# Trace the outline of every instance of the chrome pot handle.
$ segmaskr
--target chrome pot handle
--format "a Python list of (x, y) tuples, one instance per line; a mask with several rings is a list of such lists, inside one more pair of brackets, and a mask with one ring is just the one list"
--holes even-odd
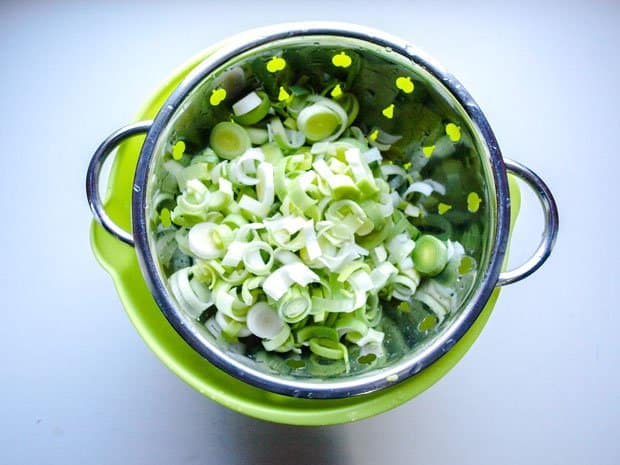
[(559, 225), (559, 217), (556, 203), (550, 190), (541, 178), (528, 168), (521, 164), (513, 160), (504, 158), (507, 171), (513, 174), (525, 182), (534, 192), (537, 196), (541, 204), (543, 210), (545, 222), (545, 226), (542, 239), (537, 249), (529, 260), (515, 269), (500, 273), (497, 283), (498, 287), (519, 281), (527, 277), (538, 269), (546, 260), (549, 256), (554, 246), (557, 236)]
[(116, 131), (103, 141), (93, 155), (88, 168), (86, 180), (86, 192), (90, 208), (97, 222), (108, 232), (123, 242), (134, 247), (134, 241), (131, 234), (116, 224), (108, 215), (104, 207), (99, 194), (99, 179), (102, 166), (105, 161), (115, 148), (127, 138), (140, 134), (148, 132), (152, 124), (152, 121), (142, 121), (124, 127)]

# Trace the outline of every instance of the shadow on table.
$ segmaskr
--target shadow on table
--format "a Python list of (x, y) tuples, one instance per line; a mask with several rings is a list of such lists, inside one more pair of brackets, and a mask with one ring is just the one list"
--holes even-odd
[(282, 425), (254, 419), (226, 410), (218, 409), (218, 424), (226, 430), (223, 436), (229, 443), (226, 448), (232, 452), (231, 457), (227, 458), (232, 463), (250, 463), (254, 465), (268, 464), (273, 465), (300, 465), (313, 464), (329, 465), (333, 464), (346, 465), (350, 463), (347, 456), (348, 445), (343, 430), (344, 426), (320, 427), (306, 427)]

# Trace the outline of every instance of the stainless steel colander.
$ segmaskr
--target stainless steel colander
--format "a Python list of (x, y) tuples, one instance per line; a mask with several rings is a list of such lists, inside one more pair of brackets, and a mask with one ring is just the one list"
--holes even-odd
[[(120, 129), (105, 140), (94, 154), (87, 174), (87, 194), (95, 218), (114, 236), (135, 248), (142, 272), (157, 303), (166, 318), (187, 343), (216, 366), (242, 380), (266, 390), (297, 397), (318, 398), (339, 398), (371, 392), (393, 385), (428, 367), (454, 345), (474, 323), (495, 287), (515, 282), (533, 273), (549, 256), (558, 231), (558, 212), (551, 192), (540, 178), (526, 167), (502, 157), (499, 146), (483, 113), (459, 82), (423, 53), (404, 42), (381, 32), (347, 24), (325, 23), (293, 23), (251, 31), (234, 38), (195, 68), (170, 96), (153, 121), (143, 121)], [(258, 86), (273, 94), (302, 76), (309, 85), (320, 87), (331, 81), (344, 83), (360, 100), (360, 111), (355, 123), (365, 132), (381, 137), (402, 136), (391, 142), (390, 159), (397, 164), (415, 163), (426, 176), (442, 181), (458, 172), (458, 189), (449, 193), (450, 211), (427, 218), (418, 226), (454, 240), (467, 241), (478, 267), (455, 285), (458, 306), (433, 327), (426, 326), (430, 310), (416, 301), (405, 312), (386, 303), (382, 310), (392, 324), (386, 330), (385, 357), (371, 364), (355, 358), (350, 373), (316, 379), (304, 369), (307, 360), (283, 356), (278, 363), (267, 363), (254, 357), (251, 348), (217, 341), (200, 321), (192, 319), (180, 310), (171, 294), (154, 246), (153, 195), (162, 179), (162, 164), (172, 142), (181, 139), (196, 150), (207, 145), (209, 129), (230, 113), (230, 104)], [(546, 223), (542, 241), (530, 261), (512, 271), (501, 272), (508, 241), (510, 210), (507, 170), (525, 181), (536, 192), (544, 211)], [(125, 138), (146, 133), (135, 174), (132, 201), (132, 234), (118, 227), (107, 215), (97, 192), (102, 163)], [(461, 129), (460, 144), (447, 146), (428, 159), (422, 149), (432, 142), (439, 147), (446, 136), (434, 133), (432, 128), (450, 121)], [(481, 206), (473, 211), (467, 208), (467, 193), (480, 193)]]

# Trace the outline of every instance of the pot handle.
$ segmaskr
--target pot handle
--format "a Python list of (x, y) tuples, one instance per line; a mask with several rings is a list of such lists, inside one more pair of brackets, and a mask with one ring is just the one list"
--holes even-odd
[(542, 206), (545, 222), (545, 226), (540, 244), (532, 256), (527, 262), (512, 270), (500, 273), (497, 283), (498, 287), (519, 281), (527, 277), (538, 269), (546, 260), (549, 256), (554, 246), (557, 236), (559, 225), (559, 218), (557, 206), (551, 191), (541, 178), (531, 170), (525, 166), (513, 160), (504, 158), (507, 171), (524, 181), (534, 192), (537, 196)]
[(134, 246), (134, 241), (131, 234), (116, 224), (107, 214), (104, 207), (99, 194), (99, 179), (102, 167), (105, 161), (115, 148), (127, 138), (140, 134), (148, 132), (152, 124), (152, 121), (141, 121), (121, 128), (113, 133), (105, 139), (97, 149), (93, 155), (88, 168), (86, 180), (86, 192), (90, 208), (97, 222), (107, 231), (121, 241), (131, 246)]

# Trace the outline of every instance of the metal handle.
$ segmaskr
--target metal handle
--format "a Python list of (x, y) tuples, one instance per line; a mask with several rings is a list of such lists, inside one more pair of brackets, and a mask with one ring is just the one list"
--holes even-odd
[(549, 256), (554, 246), (557, 236), (559, 225), (559, 217), (556, 203), (550, 190), (541, 178), (528, 168), (514, 160), (504, 159), (507, 170), (525, 182), (534, 192), (537, 196), (541, 204), (545, 219), (545, 226), (542, 239), (538, 247), (530, 259), (516, 269), (500, 273), (497, 283), (498, 287), (519, 281), (527, 277), (537, 270), (546, 260)]
[(86, 184), (86, 192), (90, 208), (97, 222), (108, 232), (123, 242), (134, 247), (134, 241), (132, 235), (119, 226), (110, 218), (106, 212), (100, 197), (98, 188), (101, 169), (106, 159), (117, 146), (127, 138), (140, 134), (148, 132), (152, 124), (152, 121), (142, 121), (124, 127), (112, 133), (109, 137), (105, 139), (95, 152), (90, 162), (87, 173)]

